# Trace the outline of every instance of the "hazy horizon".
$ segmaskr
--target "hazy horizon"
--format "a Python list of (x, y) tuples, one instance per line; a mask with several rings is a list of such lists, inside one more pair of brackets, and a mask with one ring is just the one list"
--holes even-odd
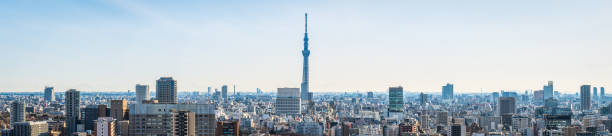
[(437, 1), (240, 1), (205, 2), (201, 1), (146, 1), (94, 0), (90, 1), (0, 1), (0, 62), (0, 92), (25, 92), (42, 91), (45, 86), (54, 86), (59, 93), (71, 88), (86, 91), (134, 91), (135, 84), (148, 84), (151, 91), (155, 91), (155, 82), (159, 77), (170, 76), (177, 80), (179, 91), (206, 91), (209, 86), (220, 89), (222, 85), (235, 85), (239, 91), (253, 91), (258, 87), (268, 92), (281, 87), (300, 87), (302, 71), (302, 48), (304, 32), (304, 12), (309, 12), (310, 64), (310, 92), (338, 91), (385, 92), (389, 86), (403, 86), (405, 91), (441, 92), (441, 87), (448, 82), (455, 84), (455, 93), (505, 90), (512, 91), (539, 90), (550, 80), (554, 81), (556, 91), (574, 93), (579, 91), (580, 85), (589, 84), (595, 87), (608, 87), (612, 80), (612, 20), (609, 16), (612, 11), (612, 1)]

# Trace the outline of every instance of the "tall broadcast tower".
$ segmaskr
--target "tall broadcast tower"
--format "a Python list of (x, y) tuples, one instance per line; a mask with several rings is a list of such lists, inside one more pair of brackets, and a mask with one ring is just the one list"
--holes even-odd
[(304, 58), (303, 65), (303, 77), (301, 85), (301, 99), (304, 100), (310, 100), (309, 95), (309, 77), (308, 58), (310, 54), (310, 51), (308, 46), (308, 42), (307, 23), (307, 13), (305, 13), (305, 26), (304, 43), (304, 47), (302, 53)]

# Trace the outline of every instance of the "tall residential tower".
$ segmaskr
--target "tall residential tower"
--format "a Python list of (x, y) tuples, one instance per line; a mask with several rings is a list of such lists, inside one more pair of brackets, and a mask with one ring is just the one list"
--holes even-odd
[(543, 100), (549, 99), (550, 98), (554, 98), (553, 91), (554, 93), (553, 81), (548, 81), (548, 84), (544, 86), (543, 87)]
[(310, 98), (308, 98), (309, 94), (309, 70), (308, 66), (309, 60), (308, 58), (310, 54), (310, 51), (308, 45), (309, 37), (308, 39), (307, 26), (307, 13), (305, 13), (305, 26), (304, 43), (304, 47), (302, 53), (304, 59), (303, 64), (303, 77), (301, 85), (301, 99), (304, 100), (310, 100)]
[(136, 92), (136, 103), (142, 103), (143, 100), (150, 100), (150, 97), (149, 86), (147, 85), (136, 84), (135, 88)]
[(443, 99), (453, 99), (454, 93), (454, 85), (449, 83), (448, 83), (444, 86), (442, 86), (442, 95)]
[(591, 104), (591, 95), (590, 93), (591, 85), (582, 85), (580, 88), (581, 107), (582, 110), (590, 110)]
[(44, 100), (47, 101), (55, 101), (54, 91), (53, 89), (55, 88), (51, 87), (45, 87), (44, 92)]
[(390, 112), (403, 112), (403, 103), (404, 105), (403, 96), (403, 89), (400, 85), (399, 87), (390, 87), (389, 90), (388, 94), (389, 102), (388, 101), (389, 105), (388, 110)]
[(178, 103), (177, 94), (177, 81), (175, 80), (171, 77), (161, 77), (161, 78), (157, 80), (156, 89), (156, 99), (157, 99), (159, 103), (166, 104), (174, 104)]
[(66, 130), (67, 134), (71, 134), (75, 132), (77, 132), (77, 124), (80, 119), (81, 112), (80, 111), (80, 92), (75, 89), (71, 89), (65, 92), (65, 106), (66, 126)]
[(26, 114), (25, 107), (26, 107), (25, 103), (21, 101), (16, 100), (12, 102), (10, 106), (11, 111), (10, 112), (10, 124), (13, 125), (18, 122), (24, 122), (26, 118)]

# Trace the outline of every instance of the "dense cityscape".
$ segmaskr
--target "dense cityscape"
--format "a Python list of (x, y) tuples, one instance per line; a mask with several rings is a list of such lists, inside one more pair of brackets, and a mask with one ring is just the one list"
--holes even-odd
[(316, 93), (306, 100), (301, 99), (299, 88), (278, 88), (277, 93), (265, 93), (261, 90), (251, 93), (231, 91), (227, 85), (223, 85), (220, 90), (209, 88), (210, 92), (185, 92), (177, 93), (177, 80), (170, 77), (161, 77), (157, 81), (155, 93), (149, 91), (149, 85), (135, 85), (135, 92), (110, 93), (106, 92), (82, 92), (74, 89), (56, 93), (53, 87), (45, 87), (43, 92), (35, 93), (4, 93), (0, 96), (2, 105), (2, 121), (0, 125), (3, 136), (57, 135), (102, 136), (132, 135), (136, 136), (153, 135), (327, 135), (337, 136), (368, 135), (402, 136), (409, 135), (485, 136), (519, 135), (526, 136), (551, 136), (555, 135), (574, 136), (608, 135), (612, 126), (612, 121), (607, 117), (612, 114), (610, 102), (612, 98), (606, 95), (605, 88), (583, 85), (578, 94), (564, 94), (554, 91), (554, 85), (551, 80), (539, 90), (522, 92), (508, 91), (466, 94), (456, 93), (452, 84), (443, 85), (440, 93), (406, 93), (401, 86), (389, 88), (388, 93)]
[(612, 130), (612, 98), (607, 95), (603, 86), (580, 85), (580, 90), (570, 91), (576, 93), (562, 93), (555, 89), (553, 81), (542, 81), (543, 87), (526, 90), (505, 90), (477, 93), (463, 93), (455, 88), (453, 83), (442, 83), (439, 92), (417, 92), (404, 90), (402, 86), (392, 86), (385, 90), (374, 90), (363, 92), (349, 92), (323, 93), (309, 89), (309, 60), (310, 52), (308, 32), (308, 25), (305, 25), (304, 42), (302, 53), (303, 57), (302, 81), (298, 87), (280, 87), (275, 90), (264, 91), (260, 89), (237, 91), (235, 86), (221, 85), (207, 88), (207, 92), (179, 92), (180, 80), (172, 77), (159, 77), (154, 85), (142, 84), (133, 85), (135, 91), (115, 92), (93, 92), (76, 89), (57, 90), (52, 86), (41, 87), (41, 92), (0, 92), (0, 136), (214, 136), (257, 136), (280, 135), (329, 136), (529, 136), (592, 136), (609, 135)]

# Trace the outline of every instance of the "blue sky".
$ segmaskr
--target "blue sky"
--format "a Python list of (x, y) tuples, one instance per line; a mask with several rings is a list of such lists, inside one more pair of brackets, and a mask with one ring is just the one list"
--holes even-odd
[(446, 82), (454, 83), (457, 92), (475, 92), (486, 91), (539, 89), (549, 80), (555, 81), (557, 91), (575, 93), (583, 83), (606, 87), (612, 80), (612, 17), (612, 1), (485, 1), (264, 1), (124, 1), (120, 0), (62, 1), (23, 1), (0, 1), (0, 4), (0, 91), (41, 91), (45, 85), (54, 86), (59, 92), (72, 88), (85, 91), (118, 91), (133, 90), (136, 83), (152, 85), (161, 76), (171, 76), (178, 80), (180, 91), (203, 91), (209, 86), (217, 88), (224, 84), (236, 85), (238, 90), (253, 91), (257, 88), (272, 92), (279, 87), (299, 87), (301, 76), (301, 51), (303, 34), (303, 13), (308, 10), (311, 44), (311, 90), (316, 92), (333, 91), (386, 91), (386, 87), (401, 85), (407, 90), (415, 92), (439, 92)]

